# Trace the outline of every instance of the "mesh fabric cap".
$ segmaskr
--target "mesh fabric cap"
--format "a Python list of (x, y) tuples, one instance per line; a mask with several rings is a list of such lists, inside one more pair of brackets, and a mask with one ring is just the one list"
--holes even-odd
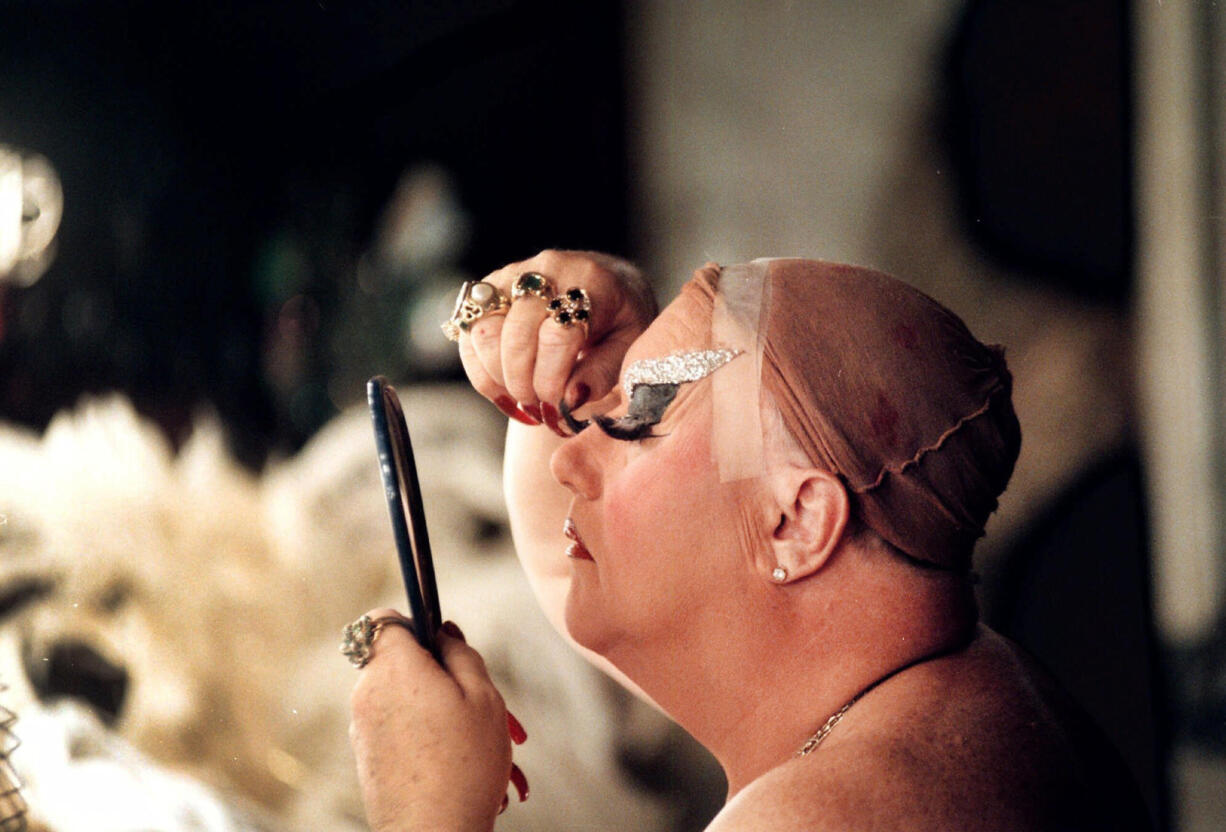
[[(739, 321), (756, 337), (762, 348), (761, 386), (778, 408), (785, 425), (815, 466), (837, 474), (847, 487), (854, 514), (888, 542), (919, 560), (954, 569), (969, 569), (971, 551), (1012, 472), (1020, 446), (1020, 431), (1011, 402), (1011, 379), (1000, 347), (981, 345), (957, 316), (919, 291), (887, 275), (864, 268), (810, 260), (782, 259), (755, 262), (764, 282), (758, 320)], [(709, 263), (683, 289), (701, 293), (714, 306), (721, 270)]]

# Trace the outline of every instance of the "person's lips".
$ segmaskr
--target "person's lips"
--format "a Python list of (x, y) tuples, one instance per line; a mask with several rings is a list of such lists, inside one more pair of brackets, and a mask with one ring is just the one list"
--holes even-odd
[(566, 556), (572, 559), (594, 561), (593, 557), (584, 545), (578, 533), (576, 526), (571, 518), (567, 517), (564, 525), (563, 532), (564, 536), (573, 542), (567, 547)]

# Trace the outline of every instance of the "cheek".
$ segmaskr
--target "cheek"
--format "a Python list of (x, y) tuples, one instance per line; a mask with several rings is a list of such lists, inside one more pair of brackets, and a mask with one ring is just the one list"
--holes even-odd
[(714, 532), (706, 516), (714, 500), (717, 483), (710, 456), (709, 436), (673, 436), (639, 452), (628, 463), (616, 483), (610, 483), (607, 498), (607, 536), (616, 549), (636, 561), (647, 561), (653, 553), (663, 551), (691, 553), (702, 545), (703, 532)]

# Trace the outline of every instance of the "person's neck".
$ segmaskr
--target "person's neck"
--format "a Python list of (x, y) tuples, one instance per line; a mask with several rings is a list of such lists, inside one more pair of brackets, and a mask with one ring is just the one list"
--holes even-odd
[(669, 654), (639, 665), (632, 675), (661, 707), (715, 756), (723, 768), (729, 784), (729, 798), (762, 775), (792, 758), (809, 737), (846, 703), (885, 676), (927, 658), (959, 649), (973, 636), (976, 618), (973, 603), (950, 605), (951, 593), (903, 591), (885, 575), (861, 574), (771, 590), (790, 594), (744, 611), (741, 620), (721, 631), (710, 629), (667, 650)]

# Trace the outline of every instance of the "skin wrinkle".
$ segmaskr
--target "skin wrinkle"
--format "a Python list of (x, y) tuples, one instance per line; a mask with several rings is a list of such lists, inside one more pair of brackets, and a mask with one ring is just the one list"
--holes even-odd
[(768, 560), (770, 556), (769, 546), (754, 534), (754, 528), (758, 525), (756, 521), (757, 507), (750, 499), (742, 499), (737, 501), (738, 522), (736, 524), (738, 543), (747, 560), (752, 561), (760, 557), (763, 552)]

